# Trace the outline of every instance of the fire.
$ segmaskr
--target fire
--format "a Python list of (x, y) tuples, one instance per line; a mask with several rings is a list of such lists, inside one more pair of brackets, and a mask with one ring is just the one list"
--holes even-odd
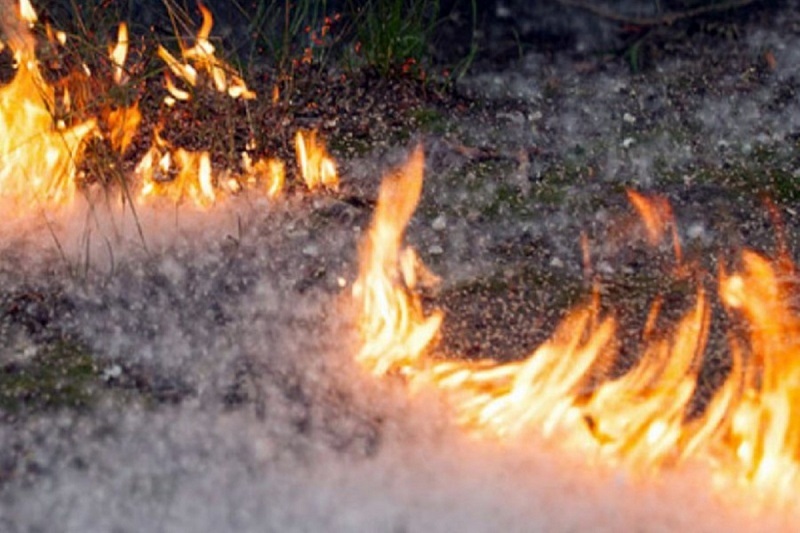
[(242, 166), (248, 182), (260, 182), (264, 190), (269, 198), (276, 198), (282, 192), (285, 182), (285, 165), (279, 160), (270, 158), (268, 159), (260, 159), (253, 163), (247, 152), (243, 152), (242, 157)]
[[(167, 65), (173, 74), (193, 87), (198, 85), (198, 70), (205, 72), (210, 78), (216, 90), (222, 93), (226, 93), (233, 98), (256, 99), (256, 94), (248, 89), (243, 79), (234, 73), (234, 69), (229, 65), (215, 56), (215, 49), (209, 40), (213, 19), (211, 12), (201, 4), (199, 6), (203, 19), (201, 27), (196, 37), (195, 45), (190, 48), (182, 48), (182, 56), (185, 62), (181, 62), (162, 46), (158, 47), (158, 55)], [(174, 86), (170, 80), (169, 85)]]
[(745, 371), (736, 380), (741, 389), (739, 401), (730, 407), (731, 415), (725, 438), (741, 468), (738, 474), (739, 482), (754, 485), (771, 496), (788, 497), (798, 487), (800, 463), (800, 320), (789, 290), (796, 275), (794, 268), (787, 260), (771, 262), (753, 252), (745, 252), (742, 258), (743, 266), (740, 272), (731, 274), (722, 273), (720, 277), (720, 291), (723, 302), (731, 310), (741, 314), (748, 324), (749, 335), (744, 339), (732, 340), (735, 357), (740, 361), (746, 359)]
[(29, 25), (33, 25), (38, 19), (37, 15), (34, 9), (29, 0), (20, 0), (19, 7), (19, 18), (29, 23)]
[[(179, 154), (156, 132), (151, 149), (139, 163), (137, 170), (142, 182), (140, 201), (164, 195), (177, 203), (188, 198), (203, 207), (210, 205), (219, 198), (219, 189), (224, 188), (230, 193), (240, 192), (246, 184), (262, 191), (270, 198), (277, 198), (285, 188), (286, 176), (285, 165), (277, 159), (264, 157), (254, 161), (248, 152), (243, 152), (240, 172), (216, 176), (211, 173), (209, 164), (198, 164), (209, 160), (208, 152), (191, 152), (184, 150)], [(192, 97), (192, 93), (176, 85), (173, 76), (193, 87), (199, 86), (199, 72), (205, 72), (218, 92), (226, 93), (233, 98), (251, 99), (257, 96), (248, 89), (241, 78), (233, 74), (230, 66), (215, 57), (214, 48), (208, 39), (214, 21), (207, 7), (200, 5), (203, 20), (194, 47), (181, 49), (184, 62), (179, 61), (164, 48), (159, 46), (158, 54), (166, 63), (172, 75), (165, 73), (165, 86), (169, 94), (164, 101), (169, 107), (179, 101), (189, 101)], [(307, 132), (297, 131), (295, 147), (300, 175), (308, 189), (329, 188), (334, 189), (339, 185), (335, 164), (315, 131)], [(179, 169), (172, 169), (174, 161)], [(170, 178), (177, 173), (178, 178)]]
[(338, 185), (338, 179), (335, 162), (328, 156), (324, 143), (319, 139), (316, 131), (297, 131), (295, 141), (297, 160), (302, 179), (311, 191), (321, 187), (336, 189)]
[[(35, 202), (50, 205), (69, 204), (75, 194), (77, 169), (90, 134), (106, 140), (117, 153), (126, 155), (144, 120), (137, 95), (124, 105), (107, 103), (93, 116), (89, 114), (89, 103), (97, 101), (97, 92), (128, 84), (131, 70), (125, 66), (131, 41), (126, 23), (119, 24), (116, 41), (108, 47), (109, 71), (106, 79), (95, 78), (85, 64), (54, 85), (48, 84), (40, 71), (35, 54), (35, 38), (28, 28), (38, 20), (28, 0), (21, 0), (15, 14), (4, 13), (0, 20), (7, 40), (1, 46), (9, 46), (14, 53), (17, 69), (14, 79), (0, 90), (0, 195), (27, 206)], [(214, 169), (211, 152), (172, 146), (163, 135), (163, 126), (157, 126), (149, 149), (134, 167), (139, 202), (147, 202), (162, 196), (176, 203), (188, 202), (203, 208), (211, 206), (227, 195), (252, 190), (273, 199), (281, 195), (286, 184), (286, 169), (283, 162), (265, 155), (255, 156), (255, 141), (251, 139), (237, 169)], [(210, 87), (235, 99), (251, 99), (257, 97), (228, 64), (217, 58), (210, 37), (213, 20), (210, 10), (200, 5), (203, 21), (192, 47), (181, 46), (181, 60), (160, 46), (157, 52), (169, 68), (165, 71), (166, 105), (191, 100), (194, 94), (186, 88), (204, 88), (203, 75), (210, 83)], [(309, 189), (336, 188), (338, 181), (335, 164), (314, 131), (297, 133), (297, 159), (300, 175)], [(51, 44), (64, 43), (67, 35), (45, 26)], [(65, 124), (68, 113), (89, 117), (80, 122)], [(137, 85), (123, 87), (121, 94), (130, 95)]]
[(109, 127), (109, 138), (112, 148), (118, 152), (124, 154), (132, 143), (133, 139), (137, 133), (142, 120), (142, 116), (138, 102), (129, 107), (125, 107), (109, 110), (106, 114), (106, 122)]
[(208, 151), (194, 152), (179, 148), (173, 150), (161, 136), (158, 128), (154, 135), (154, 141), (150, 149), (135, 169), (142, 182), (139, 200), (144, 201), (154, 197), (166, 197), (177, 205), (187, 199), (191, 200), (198, 206), (207, 207), (213, 204), (216, 199), (216, 192), (212, 183), (212, 173), (210, 157)]
[(424, 161), (422, 149), (417, 147), (406, 166), (386, 178), (382, 184), (375, 214), (361, 256), (361, 273), (353, 288), (355, 298), (360, 302), (362, 311), (360, 327), (365, 342), (356, 359), (375, 375), (383, 375), (390, 371), (410, 373), (419, 365), (420, 358), (438, 331), (442, 318), (439, 312), (426, 316), (415, 290), (417, 279), (417, 258), (412, 249), (402, 247), (403, 234), (421, 195)]
[[(36, 62), (32, 37), (25, 27), (4, 28), (9, 36), (8, 44), (14, 53), (16, 64), (16, 73), (11, 82), (0, 89), (0, 189), (2, 196), (13, 200), (23, 208), (40, 202), (57, 204), (69, 202), (75, 194), (75, 177), (77, 166), (86, 139), (96, 129), (96, 122), (93, 118), (68, 127), (54, 118), (53, 111), (57, 106), (55, 91), (44, 79)], [(36, 20), (35, 13), (28, 2), (24, 1), (20, 5), (20, 13), (23, 19), (31, 23)]]
[[(477, 434), (517, 439), (535, 432), (585, 457), (626, 466), (632, 473), (644, 475), (690, 460), (706, 460), (722, 487), (729, 487), (731, 480), (746, 488), (759, 490), (771, 501), (788, 502), (800, 484), (800, 331), (800, 319), (790, 290), (797, 273), (786, 256), (774, 261), (749, 250), (742, 252), (741, 267), (732, 271), (720, 270), (717, 295), (736, 326), (729, 332), (731, 370), (700, 411), (692, 404), (697, 395), (700, 372), (710, 335), (713, 296), (698, 280), (687, 310), (669, 325), (663, 326), (665, 299), (658, 297), (652, 303), (641, 335), (635, 364), (621, 375), (611, 375), (612, 362), (619, 360), (622, 333), (615, 315), (601, 312), (600, 291), (568, 313), (549, 338), (521, 361), (502, 363), (491, 360), (445, 360), (431, 356), (435, 337), (444, 317), (440, 311), (424, 313), (416, 287), (417, 258), (401, 239), (420, 196), (423, 164), (421, 149), (416, 150), (404, 168), (384, 179), (374, 217), (361, 254), (360, 273), (352, 291), (361, 313), (359, 323), (363, 344), (356, 358), (373, 375), (402, 374), (412, 388), (432, 387), (444, 392), (459, 424)], [(670, 226), (677, 255), (681, 249), (668, 201), (631, 192), (628, 197), (641, 215), (651, 243), (658, 244)]]
[(118, 31), (117, 43), (114, 46), (109, 48), (109, 56), (114, 66), (113, 80), (118, 84), (124, 83), (125, 72), (124, 67), (127, 56), (129, 44), (129, 39), (127, 25), (124, 23), (120, 23)]

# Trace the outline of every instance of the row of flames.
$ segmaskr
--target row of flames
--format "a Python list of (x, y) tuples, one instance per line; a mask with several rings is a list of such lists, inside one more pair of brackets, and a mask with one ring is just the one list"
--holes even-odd
[[(364, 343), (356, 359), (374, 376), (401, 375), (412, 390), (431, 386), (444, 392), (459, 424), (479, 434), (505, 438), (541, 435), (586, 457), (630, 468), (633, 473), (646, 474), (687, 461), (707, 460), (718, 486), (747, 486), (768, 501), (787, 503), (800, 483), (800, 316), (792, 304), (791, 284), (797, 272), (785, 253), (773, 260), (748, 250), (742, 251), (739, 269), (720, 268), (717, 291), (727, 315), (744, 326), (728, 333), (732, 367), (723, 384), (717, 388), (701, 414), (694, 413), (690, 403), (694, 397), (711, 324), (710, 296), (698, 281), (691, 308), (666, 332), (655, 327), (665, 301), (656, 298), (645, 322), (639, 361), (622, 376), (610, 376), (609, 369), (620, 354), (621, 337), (615, 316), (601, 313), (599, 293), (570, 311), (548, 339), (523, 360), (513, 362), (445, 360), (430, 355), (444, 315), (439, 311), (425, 312), (415, 289), (422, 264), (403, 243), (404, 230), (414, 211), (421, 192), (424, 165), (422, 149), (416, 149), (405, 166), (384, 179), (373, 221), (362, 250), (360, 275), (352, 290), (360, 312), (360, 329)], [(629, 197), (642, 218), (650, 241), (657, 244), (671, 232), (680, 268), (682, 259), (670, 207), (665, 198), (630, 193)]]
[[(14, 201), (24, 208), (33, 205), (57, 206), (71, 203), (77, 191), (76, 174), (88, 140), (93, 137), (105, 137), (113, 149), (122, 154), (128, 150), (143, 120), (138, 104), (107, 110), (102, 115), (104, 128), (100, 126), (101, 117), (94, 117), (69, 125), (55, 115), (57, 109), (69, 111), (73, 105), (69, 89), (58, 90), (44, 79), (36, 57), (35, 40), (31, 31), (38, 17), (28, 0), (19, 0), (15, 22), (5, 24), (6, 42), (0, 41), (0, 51), (7, 46), (13, 54), (16, 69), (13, 79), (0, 89), (0, 197)], [(259, 191), (272, 199), (284, 191), (286, 171), (284, 163), (276, 158), (253, 159), (249, 151), (242, 151), (239, 169), (214, 172), (209, 151), (194, 151), (174, 147), (161, 136), (162, 127), (156, 127), (150, 148), (135, 167), (135, 176), (139, 203), (163, 196), (177, 202), (188, 200), (199, 206), (208, 206), (226, 194), (239, 192), (245, 189)], [(213, 21), (210, 11), (201, 5), (203, 23), (192, 47), (181, 46), (181, 59), (176, 58), (166, 48), (159, 46), (158, 55), (166, 65), (164, 83), (167, 92), (163, 101), (168, 107), (191, 98), (192, 92), (179, 86), (197, 87), (204, 82), (215, 90), (236, 99), (255, 100), (256, 95), (227, 63), (217, 58), (209, 37)], [(312, 130), (296, 132), (295, 145), (299, 174), (309, 189), (327, 188), (334, 189), (339, 185), (336, 166), (316, 132)], [(119, 26), (117, 42), (109, 47), (108, 56), (113, 84), (122, 85), (129, 81), (125, 65), (129, 46), (128, 26), (124, 22)], [(52, 30), (48, 24), (46, 33), (52, 44), (63, 46), (67, 39), (66, 33)], [(250, 141), (246, 150), (255, 150), (255, 140)], [(85, 76), (92, 76), (89, 68), (83, 65)]]

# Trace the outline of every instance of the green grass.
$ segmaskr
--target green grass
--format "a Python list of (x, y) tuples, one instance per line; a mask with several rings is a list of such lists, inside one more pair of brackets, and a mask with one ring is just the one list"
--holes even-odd
[(419, 68), (439, 19), (440, 9), (438, 0), (369, 0), (365, 2), (349, 2), (349, 9), (356, 28), (355, 32), (360, 52), (368, 65), (374, 67), (382, 74), (386, 75), (398, 69), (407, 71)]
[(64, 408), (86, 408), (92, 403), (97, 380), (97, 372), (90, 354), (79, 344), (66, 338), (38, 347), (34, 355), (16, 362), (8, 362), (0, 366), (0, 410), (9, 413)]

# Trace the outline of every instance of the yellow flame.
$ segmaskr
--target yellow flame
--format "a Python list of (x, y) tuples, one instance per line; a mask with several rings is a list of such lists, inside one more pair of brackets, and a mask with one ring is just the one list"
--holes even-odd
[(406, 165), (383, 180), (376, 210), (361, 256), (361, 271), (352, 291), (362, 310), (360, 327), (364, 344), (356, 359), (377, 376), (392, 371), (406, 371), (414, 367), (438, 330), (443, 316), (437, 312), (426, 317), (419, 298), (414, 291), (416, 280), (414, 269), (415, 257), (411, 248), (401, 248), (405, 228), (414, 212), (421, 192), (424, 162), (423, 149), (417, 148)]
[(141, 198), (145, 200), (151, 197), (165, 197), (177, 204), (189, 199), (197, 206), (206, 207), (215, 202), (216, 196), (212, 183), (210, 157), (208, 152), (193, 152), (179, 148), (173, 152), (173, 156), (159, 158), (159, 169), (162, 173), (172, 171), (174, 162), (176, 176), (172, 179), (159, 180), (154, 177), (146, 181), (141, 192)]
[(154, 134), (153, 144), (137, 166), (136, 171), (142, 182), (142, 186), (139, 197), (141, 203), (157, 198), (166, 198), (177, 204), (188, 200), (198, 207), (207, 207), (214, 203), (216, 199), (209, 152), (205, 151), (194, 152), (182, 148), (172, 149), (167, 141), (162, 138), (158, 127)]
[(276, 198), (282, 193), (285, 181), (285, 166), (282, 161), (272, 158), (260, 159), (254, 163), (246, 152), (242, 152), (243, 169), (246, 177), (250, 180), (261, 183), (261, 186), (269, 198)]
[[(362, 250), (359, 277), (352, 290), (360, 309), (359, 325), (363, 343), (356, 358), (371, 374), (401, 373), (414, 391), (423, 385), (444, 391), (461, 425), (477, 433), (507, 438), (535, 432), (588, 457), (627, 465), (633, 473), (648, 474), (690, 459), (706, 459), (723, 487), (728, 479), (756, 491), (762, 503), (791, 502), (800, 485), (800, 315), (792, 299), (798, 273), (786, 256), (773, 261), (745, 249), (738, 272), (720, 271), (718, 294), (733, 322), (741, 325), (730, 330), (731, 370), (698, 414), (695, 401), (711, 325), (711, 304), (705, 288), (698, 284), (692, 305), (669, 327), (660, 317), (666, 300), (655, 298), (642, 331), (635, 363), (621, 375), (611, 374), (613, 363), (621, 358), (619, 329), (614, 316), (601, 316), (599, 291), (587, 302), (569, 312), (551, 336), (523, 360), (513, 362), (444, 360), (426, 357), (443, 317), (440, 312), (424, 313), (416, 290), (413, 252), (402, 244), (403, 233), (418, 200), (422, 181), (422, 152), (418, 149), (404, 168), (384, 180), (374, 218)], [(640, 212), (653, 243), (659, 241), (668, 225), (674, 225), (669, 204), (628, 193)]]
[[(95, 120), (88, 120), (68, 128), (52, 117), (56, 102), (54, 89), (43, 79), (33, 55), (33, 47), (29, 43), (30, 36), (20, 33), (12, 38), (11, 45), (17, 58), (17, 70), (11, 82), (0, 89), (0, 196), (12, 199), (21, 204), (70, 202), (75, 192), (75, 178), (77, 163), (82, 153), (85, 139), (96, 128)], [(28, 9), (22, 2), (21, 11)]]
[(161, 128), (156, 128), (151, 147), (137, 165), (135, 172), (141, 182), (139, 197), (140, 203), (165, 198), (177, 204), (188, 201), (201, 208), (207, 207), (219, 200), (221, 194), (238, 193), (245, 190), (245, 185), (263, 193), (269, 198), (277, 198), (282, 193), (285, 181), (285, 167), (282, 161), (271, 158), (262, 158), (254, 162), (246, 152), (242, 152), (241, 173), (224, 171), (215, 175), (210, 163), (210, 154), (206, 151), (197, 152), (173, 147), (161, 135)]
[(53, 30), (52, 26), (48, 22), (45, 25), (45, 31), (47, 38), (50, 43), (57, 44), (61, 46), (65, 46), (67, 39), (67, 34), (63, 31), (57, 30)]
[(338, 177), (335, 163), (328, 154), (324, 143), (319, 139), (316, 130), (303, 132), (299, 130), (296, 135), (295, 142), (297, 161), (302, 179), (311, 191), (321, 187), (336, 189), (338, 185)]
[(32, 26), (38, 19), (37, 15), (32, 5), (29, 0), (20, 0), (19, 5), (19, 15), (21, 19), (27, 22)]
[[(101, 121), (93, 117), (79, 123), (68, 123), (67, 113), (82, 114), (88, 112), (98, 93), (128, 81), (125, 65), (129, 51), (130, 39), (127, 24), (120, 23), (116, 40), (108, 48), (112, 74), (106, 79), (94, 78), (85, 62), (54, 86), (48, 84), (40, 72), (35, 55), (35, 40), (27, 25), (37, 19), (30, 3), (22, 0), (12, 13), (0, 12), (0, 25), (6, 40), (0, 47), (9, 46), (13, 52), (17, 71), (12, 81), (0, 89), (0, 197), (10, 198), (26, 206), (34, 202), (51, 205), (69, 202), (75, 196), (77, 168), (89, 135), (93, 133), (108, 140), (113, 149), (123, 154), (129, 150), (143, 120), (138, 102), (123, 107), (103, 106), (97, 115)], [(146, 201), (163, 196), (177, 202), (189, 201), (205, 208), (227, 195), (246, 192), (248, 185), (270, 198), (279, 197), (285, 185), (286, 173), (284, 163), (266, 156), (256, 161), (244, 160), (240, 172), (224, 169), (215, 173), (212, 167), (210, 153), (171, 146), (156, 130), (151, 147), (136, 166), (135, 172), (140, 188), (139, 201)], [(200, 83), (200, 75), (205, 73), (215, 89), (236, 98), (256, 98), (229, 65), (214, 56), (215, 51), (209, 39), (213, 21), (210, 10), (200, 5), (203, 21), (192, 48), (181, 47), (182, 59), (178, 60), (161, 46), (157, 53), (169, 66), (164, 80), (168, 91), (167, 104), (190, 99), (191, 93), (175, 85), (174, 76), (192, 87)], [(318, 186), (334, 187), (338, 181), (335, 164), (313, 133), (303, 163), (308, 172), (315, 173)], [(45, 25), (46, 34), (52, 44), (65, 42), (66, 34)]]
[[(182, 56), (185, 62), (181, 62), (162, 46), (158, 48), (157, 52), (159, 56), (167, 65), (173, 74), (193, 87), (197, 86), (198, 80), (198, 70), (205, 72), (210, 78), (215, 89), (219, 92), (226, 93), (233, 98), (256, 99), (256, 93), (248, 89), (242, 78), (234, 73), (234, 69), (229, 65), (215, 56), (215, 49), (209, 40), (213, 19), (211, 12), (201, 4), (199, 6), (203, 19), (201, 27), (196, 37), (194, 46), (190, 48), (182, 48)], [(187, 99), (176, 95), (173, 91), (170, 91), (173, 97), (179, 100)], [(168, 81), (168, 88), (175, 85)]]
[(179, 88), (173, 83), (172, 77), (165, 73), (165, 86), (171, 97), (176, 100), (183, 101), (188, 101), (191, 97), (190, 93)]
[(178, 60), (168, 51), (163, 46), (159, 45), (157, 52), (158, 56), (163, 60), (174, 74), (194, 87), (197, 83), (197, 72), (195, 68), (190, 65), (182, 63)]
[(720, 277), (720, 291), (723, 301), (731, 310), (742, 314), (747, 322), (749, 335), (743, 340), (738, 340), (736, 353), (748, 356), (746, 370), (741, 377), (741, 397), (731, 408), (730, 423), (726, 438), (728, 444), (734, 448), (736, 458), (741, 466), (738, 476), (740, 482), (754, 486), (770, 497), (789, 499), (800, 484), (800, 362), (800, 320), (787, 284), (797, 277), (792, 264), (787, 266), (786, 261), (772, 262), (751, 251), (745, 251), (742, 258), (743, 266), (742, 271), (730, 275), (723, 273)]
[(124, 22), (119, 25), (117, 40), (116, 44), (109, 49), (109, 56), (114, 66), (113, 80), (119, 85), (124, 82), (125, 75), (124, 66), (127, 56), (129, 44), (129, 39), (127, 26)]

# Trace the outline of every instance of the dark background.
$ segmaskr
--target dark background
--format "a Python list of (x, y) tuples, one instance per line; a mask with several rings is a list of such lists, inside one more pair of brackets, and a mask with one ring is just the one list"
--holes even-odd
[[(477, 50), (476, 58), (501, 63), (519, 57), (532, 48), (593, 54), (623, 49), (652, 30), (691, 31), (711, 21), (725, 24), (745, 19), (754, 9), (781, 6), (778, 0), (612, 0), (601, 2), (589, 0), (444, 0), (440, 2), (407, 0), (408, 9), (423, 9), (435, 21), (430, 42), (431, 58), (443, 62), (452, 62), (469, 53), (471, 49)], [(134, 33), (155, 33), (164, 38), (192, 37), (201, 21), (196, 1), (182, 0), (48, 0), (36, 3), (35, 7), (46, 18), (54, 21), (58, 27), (73, 24), (76, 32), (95, 36), (114, 32), (116, 27), (112, 21), (128, 20)], [(283, 0), (205, 0), (215, 17), (213, 35), (227, 54), (251, 57), (274, 49), (274, 45), (262, 46), (266, 42), (283, 41), (286, 20)], [(300, 6), (305, 10), (295, 23), (292, 37), (299, 40), (297, 47), (303, 47), (303, 27), (317, 27), (324, 16), (339, 13), (344, 15), (334, 29), (340, 42), (352, 41), (363, 9), (370, 4), (387, 4), (394, 1), (358, 2), (351, 0), (289, 2), (292, 17), (297, 17)]]

